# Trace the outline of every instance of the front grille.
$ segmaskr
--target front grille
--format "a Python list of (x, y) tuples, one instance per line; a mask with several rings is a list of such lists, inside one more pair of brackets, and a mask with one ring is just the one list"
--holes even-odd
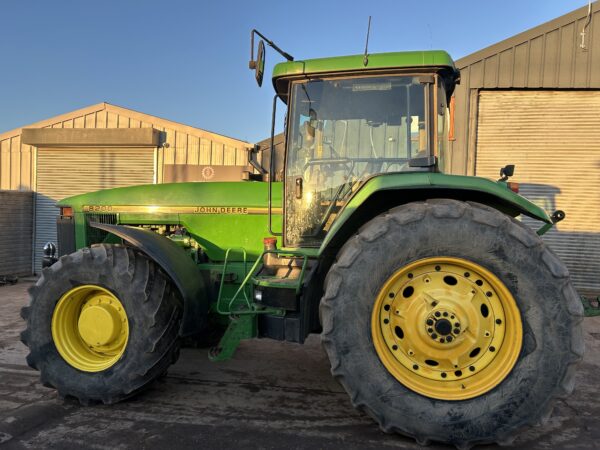
[(117, 214), (104, 214), (88, 213), (85, 214), (86, 222), (86, 245), (89, 246), (96, 243), (101, 243), (105, 240), (109, 233), (103, 230), (96, 228), (91, 227), (89, 224), (93, 222), (105, 224), (117, 224)]

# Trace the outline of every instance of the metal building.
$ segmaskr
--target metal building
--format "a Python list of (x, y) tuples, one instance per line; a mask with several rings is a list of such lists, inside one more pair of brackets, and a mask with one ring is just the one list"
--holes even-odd
[(33, 265), (35, 272), (39, 272), (42, 246), (49, 241), (56, 241), (56, 201), (65, 197), (95, 190), (139, 184), (178, 181), (202, 181), (217, 178), (226, 165), (240, 173), (247, 166), (247, 148), (252, 147), (249, 143), (106, 103), (95, 105), (0, 134), (0, 189), (36, 192), (33, 210)]
[(567, 218), (544, 238), (566, 263), (577, 288), (583, 293), (600, 294), (600, 4), (594, 1), (589, 12), (587, 6), (458, 60), (456, 65), (461, 71), (461, 83), (456, 90), (454, 102), (454, 141), (451, 146), (453, 173), (498, 178), (500, 167), (510, 163), (517, 165), (513, 180), (521, 183), (521, 193), (550, 211), (558, 209), (566, 211)]
[(3, 275), (30, 275), (32, 268), (31, 260), (32, 250), (33, 222), (33, 192), (0, 190), (0, 281)]

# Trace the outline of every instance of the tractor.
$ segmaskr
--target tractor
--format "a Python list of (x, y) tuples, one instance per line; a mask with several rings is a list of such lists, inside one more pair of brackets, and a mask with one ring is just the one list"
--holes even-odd
[[(178, 359), (181, 343), (187, 339), (214, 339), (207, 356), (215, 362), (231, 358), (242, 339), (264, 338), (301, 343), (312, 333), (319, 333), (334, 376), (348, 393), (354, 406), (373, 418), (383, 431), (403, 434), (423, 445), (434, 440), (464, 448), (487, 443), (510, 443), (521, 430), (549, 419), (554, 402), (573, 391), (574, 371), (583, 354), (582, 306), (565, 266), (539, 237), (565, 216), (561, 210), (549, 213), (518, 194), (518, 184), (509, 181), (515, 166), (502, 167), (500, 180), (449, 174), (449, 102), (460, 75), (452, 59), (445, 51), (411, 51), (296, 60), (254, 29), (250, 65), (260, 86), (265, 66), (265, 42), (287, 59), (273, 67), (274, 98), (270, 147), (248, 150), (248, 169), (235, 181), (165, 183), (110, 189), (67, 198), (58, 202), (57, 243), (46, 244), (43, 274), (30, 290), (30, 304), (21, 311), (27, 325), (20, 338), (30, 350), (26, 362), (40, 373), (42, 383), (84, 404), (111, 404), (135, 395), (160, 376)], [(287, 107), (284, 145), (277, 152), (274, 137), (277, 103)], [(537, 232), (519, 221), (521, 214), (540, 221)], [(261, 37), (254, 57), (254, 35)]]

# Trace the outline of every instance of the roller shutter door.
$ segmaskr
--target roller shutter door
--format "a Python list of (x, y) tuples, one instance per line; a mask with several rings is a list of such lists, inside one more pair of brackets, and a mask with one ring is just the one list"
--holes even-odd
[(56, 243), (56, 218), (59, 210), (55, 207), (57, 201), (70, 196), (103, 189), (153, 183), (154, 179), (154, 148), (39, 148), (37, 154), (37, 178), (35, 219), (35, 252), (34, 269), (36, 273), (40, 273), (41, 267), (42, 250), (45, 243), (51, 241)]
[[(521, 187), (520, 193), (551, 212), (560, 209), (566, 211), (566, 219), (545, 235), (544, 239), (567, 264), (576, 287), (581, 293), (598, 295), (600, 291), (600, 91), (484, 91), (480, 91), (478, 111), (476, 162), (476, 175), (497, 179), (500, 167), (513, 162), (516, 166), (514, 181), (519, 182)], [(524, 222), (537, 228), (540, 224), (525, 217)]]

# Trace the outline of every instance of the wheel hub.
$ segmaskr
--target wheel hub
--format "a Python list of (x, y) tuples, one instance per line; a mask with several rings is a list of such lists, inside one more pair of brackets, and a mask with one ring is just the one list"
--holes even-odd
[(69, 290), (57, 302), (52, 319), (52, 333), (53, 341), (59, 353), (66, 362), (77, 369), (88, 372), (96, 372), (104, 370), (115, 364), (124, 353), (129, 338), (129, 322), (123, 305), (113, 293), (102, 287), (94, 285), (84, 285)]
[(376, 351), (389, 372), (407, 387), (429, 397), (448, 400), (458, 400), (475, 397), (493, 388), (509, 373), (518, 356), (522, 341), (520, 314), (513, 297), (501, 281), (491, 272), (479, 265), (462, 259), (437, 257), (417, 261), (399, 270), (387, 280), (377, 298), (372, 315), (372, 333)]
[(446, 319), (439, 319), (435, 324), (435, 329), (440, 335), (445, 336), (446, 336), (452, 332), (452, 326), (450, 322)]
[(461, 332), (461, 320), (457, 313), (440, 309), (436, 309), (429, 313), (425, 322), (425, 328), (427, 333), (432, 340), (437, 340), (441, 343), (451, 343), (457, 338), (458, 338)]
[(103, 304), (98, 304), (94, 305), (86, 305), (83, 310), (79, 318), (78, 325), (78, 331), (84, 341), (91, 347), (107, 345), (111, 343), (119, 336), (121, 329), (121, 324), (118, 313), (111, 305)]

